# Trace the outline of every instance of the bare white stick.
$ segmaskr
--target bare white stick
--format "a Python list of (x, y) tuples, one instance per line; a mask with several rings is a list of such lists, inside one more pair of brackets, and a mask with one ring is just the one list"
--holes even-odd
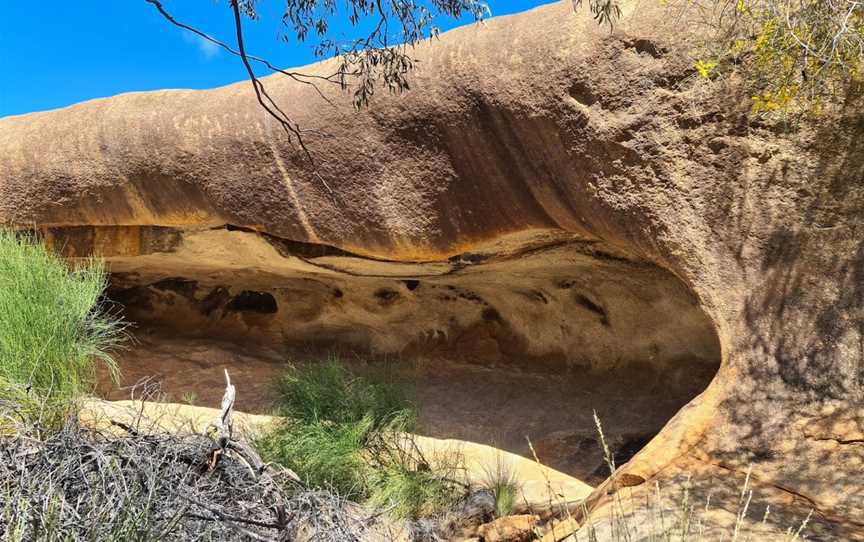
[(236, 390), (235, 386), (231, 384), (230, 377), (226, 369), (225, 371), (226, 387), (222, 400), (220, 414), (208, 426), (206, 431), (209, 432), (211, 427), (216, 429), (220, 445), (224, 448), (233, 436), (233, 408), (236, 397)]

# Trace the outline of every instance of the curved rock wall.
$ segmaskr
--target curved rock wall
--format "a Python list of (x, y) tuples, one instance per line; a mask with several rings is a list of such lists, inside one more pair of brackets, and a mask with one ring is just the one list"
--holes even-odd
[[(110, 233), (100, 228), (48, 229), (48, 242), (68, 255), (97, 253), (105, 257), (113, 272), (110, 297), (124, 306), (131, 321), (167, 326), (185, 334), (254, 340), (275, 345), (319, 343), (323, 346), (342, 346), (373, 353), (414, 355), (441, 353), (483, 363), (506, 361), (544, 368), (606, 370), (642, 367), (656, 372), (689, 373), (697, 394), (718, 368), (720, 353), (713, 327), (692, 296), (676, 277), (650, 264), (603, 251), (604, 246), (555, 232), (540, 232), (499, 241), (489, 252), (477, 251), (434, 263), (404, 263), (375, 260), (344, 254), (309, 254), (317, 247), (300, 247), (270, 236), (229, 228), (181, 229), (171, 228), (123, 230), (114, 226)], [(143, 244), (145, 252), (131, 253)]]
[[(270, 90), (301, 125), (327, 135), (308, 139), (318, 164), (315, 172), (258, 107), (247, 82), (211, 91), (169, 91), (133, 94), (89, 102), (59, 111), (0, 119), (0, 222), (27, 227), (121, 226), (216, 227), (232, 224), (280, 238), (388, 261), (439, 263), (523, 231), (552, 230), (615, 248), (630, 259), (652, 263), (680, 279), (716, 327), (723, 362), (710, 387), (681, 412), (622, 470), (644, 480), (670, 479), (690, 470), (725, 480), (752, 467), (766, 499), (793, 510), (815, 509), (814, 528), (839, 538), (856, 538), (864, 527), (862, 442), (864, 438), (864, 186), (863, 111), (855, 97), (823, 123), (789, 126), (748, 118), (749, 99), (731, 82), (699, 83), (688, 55), (699, 26), (669, 16), (660, 5), (627, 4), (624, 21), (610, 34), (565, 2), (453, 32), (419, 50), (421, 60), (412, 91), (403, 97), (380, 97), (368, 111), (354, 112), (333, 91), (336, 107), (323, 106), (312, 90), (275, 78), (266, 80)], [(601, 509), (612, 482), (597, 490), (593, 506)], [(326, 63), (308, 69), (323, 73), (333, 66)]]

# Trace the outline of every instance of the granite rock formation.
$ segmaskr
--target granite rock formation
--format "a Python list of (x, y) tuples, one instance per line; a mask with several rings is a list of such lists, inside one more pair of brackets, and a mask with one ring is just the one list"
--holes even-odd
[[(728, 492), (730, 503), (751, 464), (757, 500), (778, 509), (768, 520), (787, 527), (813, 509), (812, 532), (826, 539), (861, 539), (864, 526), (864, 162), (862, 106), (853, 100), (824, 122), (788, 126), (748, 116), (749, 99), (734, 81), (699, 82), (688, 55), (699, 28), (667, 16), (660, 5), (627, 4), (623, 20), (611, 33), (565, 2), (450, 32), (421, 48), (412, 91), (400, 96), (377, 96), (370, 108), (356, 113), (339, 91), (325, 89), (336, 105), (326, 105), (312, 89), (273, 76), (265, 81), (270, 91), (301, 126), (324, 134), (307, 138), (317, 163), (314, 169), (258, 106), (247, 82), (207, 91), (168, 91), (128, 94), (49, 112), (0, 119), (0, 223), (38, 230), (67, 256), (104, 255), (115, 273), (115, 287), (134, 314), (219, 333), (254, 333), (263, 340), (336, 340), (375, 351), (450, 349), (486, 360), (508, 359), (554, 367), (629, 368), (662, 374), (697, 395), (612, 479), (597, 487), (590, 506), (600, 514), (624, 479), (632, 492), (678, 482), (692, 472), (695, 494)], [(311, 73), (328, 73), (328, 62), (305, 68)]]

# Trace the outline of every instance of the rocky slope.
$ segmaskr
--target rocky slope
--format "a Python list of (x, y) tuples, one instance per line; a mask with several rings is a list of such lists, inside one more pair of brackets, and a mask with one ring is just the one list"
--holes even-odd
[[(45, 113), (0, 119), (0, 223), (37, 228), (69, 255), (101, 254), (110, 258), (128, 305), (154, 318), (205, 326), (295, 340), (335, 339), (384, 352), (409, 348), (420, 331), (440, 330), (432, 346), (555, 365), (648, 367), (659, 374), (685, 366), (682, 380), (719, 369), (707, 389), (689, 403), (620, 473), (637, 492), (695, 475), (694, 494), (735, 503), (742, 474), (752, 465), (758, 501), (783, 509), (768, 519), (785, 527), (814, 509), (813, 533), (825, 539), (861, 539), (864, 526), (864, 168), (862, 106), (853, 100), (829, 122), (786, 127), (747, 118), (748, 99), (732, 81), (708, 84), (696, 82), (688, 53), (699, 27), (668, 16), (659, 5), (628, 4), (624, 19), (611, 34), (567, 2), (453, 31), (421, 49), (413, 90), (402, 97), (377, 97), (371, 109), (354, 113), (339, 92), (327, 90), (336, 106), (325, 105), (310, 88), (268, 78), (268, 89), (302, 126), (327, 135), (307, 139), (318, 164), (314, 171), (255, 102), (248, 82), (210, 91), (166, 91), (125, 95)], [(589, 503), (599, 513), (607, 509), (615, 480), (598, 487)], [(339, 290), (349, 307), (322, 303)], [(719, 524), (735, 513), (732, 504), (717, 511)], [(332, 64), (309, 66), (309, 72), (326, 73)]]

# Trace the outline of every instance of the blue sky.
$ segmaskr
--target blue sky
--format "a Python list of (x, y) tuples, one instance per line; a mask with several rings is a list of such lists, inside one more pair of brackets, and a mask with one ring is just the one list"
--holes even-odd
[[(61, 107), (85, 100), (126, 92), (167, 88), (212, 88), (244, 79), (245, 74), (240, 60), (205, 43), (164, 20), (153, 7), (141, 0), (35, 0), (5, 2), (0, 20), (0, 117)], [(313, 40), (303, 44), (281, 42), (277, 38), (280, 25), (277, 11), (285, 0), (259, 0), (258, 5), (263, 17), (255, 22), (246, 20), (244, 28), (249, 52), (269, 59), (275, 64), (287, 67), (303, 65), (315, 61), (312, 51)], [(226, 0), (163, 0), (163, 5), (178, 19), (231, 43), (233, 35), (231, 13)], [(486, 0), (494, 16), (520, 12), (551, 0)], [(445, 30), (466, 22), (441, 19), (437, 25)], [(336, 36), (352, 37), (347, 27), (335, 27)]]

